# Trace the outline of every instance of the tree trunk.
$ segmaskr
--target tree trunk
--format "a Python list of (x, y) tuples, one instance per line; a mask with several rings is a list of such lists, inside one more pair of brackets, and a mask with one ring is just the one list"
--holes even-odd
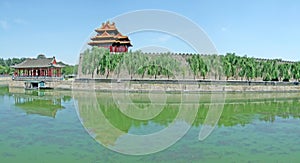
[(106, 77), (106, 79), (109, 77), (110, 71), (108, 70)]
[(143, 80), (144, 76), (145, 72), (143, 72), (142, 77)]

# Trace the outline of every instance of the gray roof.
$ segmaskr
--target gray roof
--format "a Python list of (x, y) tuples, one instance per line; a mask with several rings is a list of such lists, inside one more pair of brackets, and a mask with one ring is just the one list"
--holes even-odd
[(60, 68), (65, 66), (57, 64), (52, 64), (55, 59), (56, 58), (47, 58), (43, 59), (27, 59), (21, 63), (20, 64), (16, 64), (16, 65), (10, 67), (17, 68), (40, 68), (55, 67)]

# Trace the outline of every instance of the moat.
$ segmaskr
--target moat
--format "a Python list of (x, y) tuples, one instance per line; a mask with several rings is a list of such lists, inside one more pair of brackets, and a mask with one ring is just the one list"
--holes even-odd
[[(116, 99), (121, 94), (115, 94), (111, 92), (65, 91), (52, 90), (48, 91), (25, 91), (24, 89), (1, 87), (0, 94), (0, 142), (1, 146), (0, 153), (3, 162), (105, 162), (109, 161), (120, 162), (150, 162), (157, 161), (168, 162), (170, 158), (179, 162), (191, 161), (196, 162), (200, 160), (204, 162), (229, 162), (233, 160), (240, 162), (283, 162), (287, 161), (295, 162), (299, 161), (300, 142), (298, 138), (300, 133), (300, 97), (300, 93), (227, 93), (222, 113), (213, 132), (203, 141), (199, 141), (198, 135), (205, 122), (205, 118), (208, 114), (213, 94), (209, 93), (196, 94), (198, 99), (196, 103), (197, 109), (193, 122), (175, 119), (181, 110), (189, 112), (188, 107), (180, 107), (183, 94), (163, 94), (165, 101), (159, 104), (161, 108), (160, 112), (153, 118), (140, 120), (126, 116)], [(164, 150), (148, 155), (135, 156), (121, 154), (112, 150), (119, 142), (123, 138), (129, 134), (142, 135), (158, 132), (175, 122), (186, 124), (190, 127), (186, 134), (177, 142)], [(161, 97), (154, 93), (130, 93), (125, 93), (131, 100), (131, 104), (143, 109), (157, 103), (150, 98)], [(103, 118), (120, 131), (114, 132), (105, 126)], [(188, 94), (187, 97), (193, 97), (193, 94)], [(149, 114), (154, 110), (148, 109)]]

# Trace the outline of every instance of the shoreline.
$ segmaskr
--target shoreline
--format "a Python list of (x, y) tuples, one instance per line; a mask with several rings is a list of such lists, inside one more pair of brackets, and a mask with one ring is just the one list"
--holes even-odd
[[(299, 82), (278, 82), (250, 81), (236, 81), (232, 80), (228, 81), (210, 80), (155, 80), (123, 79), (119, 80), (115, 79), (77, 79), (73, 80), (49, 81), (46, 82), (47, 86), (54, 88), (54, 90), (78, 90), (87, 91), (91, 90), (95, 91), (112, 92), (125, 92), (151, 92), (182, 93), (197, 93), (202, 92), (202, 93), (225, 92), (289, 92), (300, 92), (300, 86)], [(7, 78), (4, 80), (0, 78), (0, 85), (15, 88), (24, 88), (24, 81), (18, 81)]]

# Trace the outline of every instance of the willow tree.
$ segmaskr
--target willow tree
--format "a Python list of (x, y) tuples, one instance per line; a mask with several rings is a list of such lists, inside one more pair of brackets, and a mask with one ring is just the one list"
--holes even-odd
[(291, 77), (290, 71), (291, 67), (291, 65), (287, 63), (283, 63), (285, 64), (280, 64), (278, 67), (279, 75), (279, 79), (283, 81), (289, 81)]
[(209, 67), (208, 66), (200, 56), (198, 54), (197, 59), (198, 57), (198, 63), (199, 65), (198, 66), (199, 70), (197, 71), (199, 71), (201, 76), (202, 76), (203, 79), (205, 79), (207, 74), (209, 71)]
[(162, 75), (166, 76), (169, 80), (170, 76), (175, 76), (176, 72), (178, 72), (180, 69), (180, 65), (178, 61), (169, 53), (165, 53), (167, 54), (163, 54), (159, 56), (158, 57), (159, 62), (160, 60), (159, 65), (160, 66), (161, 66), (162, 71)]
[(131, 79), (137, 74), (141, 75), (143, 79), (145, 71), (145, 65), (147, 65), (148, 61), (148, 57), (140, 51), (133, 51), (135, 52), (129, 51), (131, 52), (126, 53), (124, 57), (124, 63), (123, 61), (124, 66), (126, 69)]
[(117, 67), (121, 64), (123, 56), (122, 54), (111, 54), (107, 49), (105, 52), (104, 50), (104, 55), (103, 55), (98, 63), (99, 63), (99, 72), (101, 75), (105, 75), (106, 73), (106, 78), (108, 78), (111, 73), (115, 71)]
[[(81, 70), (83, 74), (91, 74), (91, 72), (93, 72), (92, 68), (90, 67), (92, 67), (89, 63), (92, 57), (90, 53), (90, 49), (86, 49), (81, 55), (82, 55), (82, 60), (80, 64), (81, 64), (82, 70)], [(93, 74), (92, 77), (93, 79)]]
[(188, 57), (186, 61), (187, 61), (191, 70), (192, 71), (194, 80), (195, 80), (199, 70), (198, 65), (199, 67), (198, 61), (196, 57), (196, 55), (191, 56), (193, 57)]
[(255, 78), (256, 70), (256, 63), (254, 59), (252, 58), (248, 58), (246, 62), (246, 64), (245, 68), (246, 68), (245, 72), (247, 80), (249, 81), (254, 78)]
[(299, 81), (300, 77), (300, 62), (295, 62), (297, 63), (292, 64), (291, 69), (292, 77), (297, 81)]
[(140, 55), (139, 62), (138, 62), (139, 64), (137, 70), (137, 74), (141, 76), (141, 78), (144, 78), (145, 74), (147, 70), (148, 65), (150, 61), (149, 57), (143, 54), (144, 55)]
[(223, 73), (223, 68), (221, 60), (222, 56), (219, 56), (215, 54), (214, 54), (210, 56), (209, 55), (207, 63), (210, 63), (208, 64), (209, 70), (209, 71), (211, 74), (212, 77), (213, 75), (215, 80), (219, 79), (220, 80)]
[(226, 76), (226, 80), (228, 80), (232, 75), (232, 68), (231, 64), (228, 60), (224, 59), (223, 58), (223, 63), (224, 75)]
[(231, 66), (229, 67), (224, 67), (226, 73), (227, 81), (229, 77), (234, 77), (236, 79), (238, 75), (237, 67), (238, 63), (238, 56), (235, 55), (235, 53), (227, 53), (223, 59), (224, 59), (225, 65), (223, 66)]
[(271, 71), (271, 75), (272, 79), (270, 80), (275, 81), (279, 81), (279, 77), (278, 62), (276, 60), (274, 60), (270, 62), (272, 63), (271, 69), (272, 67)]
[(157, 75), (158, 76), (162, 74), (162, 67), (160, 63), (160, 59), (157, 57), (151, 57), (151, 58), (148, 65), (143, 67), (147, 68), (146, 69), (147, 75), (152, 76), (154, 76), (155, 79), (157, 79)]

